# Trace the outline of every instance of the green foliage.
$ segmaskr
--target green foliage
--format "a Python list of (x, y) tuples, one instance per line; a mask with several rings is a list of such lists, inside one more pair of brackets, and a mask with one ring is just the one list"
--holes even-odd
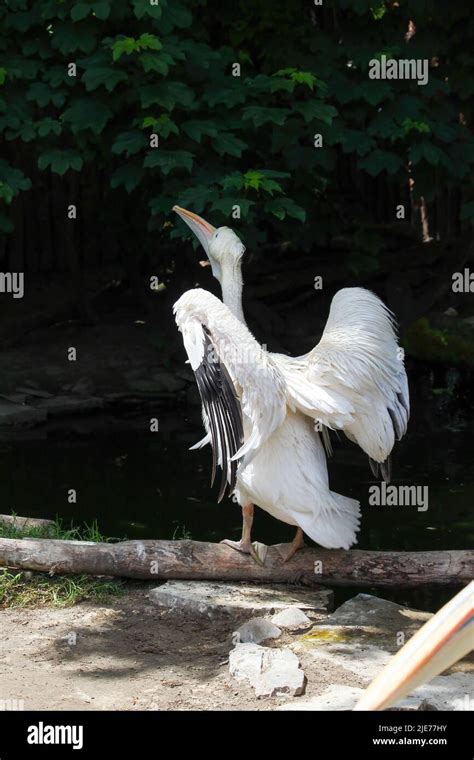
[(8, 204), (10, 204), (14, 197), (23, 190), (28, 190), (31, 186), (31, 181), (23, 175), (21, 171), (13, 167), (4, 160), (0, 158), (0, 197)]
[(72, 169), (76, 171), (80, 171), (83, 165), (83, 160), (78, 152), (71, 150), (66, 150), (52, 149), (40, 155), (38, 159), (38, 167), (43, 170), (50, 167), (52, 171), (62, 176), (69, 170)]
[[(188, 229), (173, 217), (171, 209), (175, 202), (212, 217), (211, 223), (241, 225), (248, 245), (270, 238), (287, 239), (307, 249), (341, 231), (341, 224), (374, 217), (374, 193), (361, 194), (360, 187), (377, 188), (379, 180), (404, 193), (410, 178), (415, 196), (433, 197), (435, 187), (457, 187), (461, 198), (459, 224), (474, 223), (474, 140), (472, 133), (474, 80), (473, 25), (470, 9), (431, 2), (390, 4), (381, 0), (342, 0), (320, 7), (288, 1), (227, 4), (211, 0), (162, 0), (154, 6), (147, 0), (114, 3), (110, 0), (82, 0), (69, 2), (8, 0), (0, 7), (0, 132), (7, 150), (0, 164), (0, 230), (12, 231), (7, 208), (18, 194), (31, 189), (28, 167), (61, 176), (93, 166), (108, 185), (97, 195), (114, 213), (138, 220), (132, 239), (155, 232), (167, 241), (174, 236), (190, 237)], [(368, 74), (369, 61), (383, 53), (397, 57), (426, 58), (433, 62), (426, 87), (408, 80), (370, 80)], [(363, 238), (354, 245), (352, 267), (375, 268), (379, 248)], [(241, 206), (241, 222), (230, 220), (234, 205)], [(410, 21), (417, 27), (408, 44), (405, 37)], [(77, 63), (77, 76), (69, 76), (68, 63)], [(234, 64), (240, 64), (240, 76), (234, 76)], [(149, 138), (159, 136), (157, 148)], [(314, 146), (318, 134), (323, 146)]]
[(162, 44), (156, 36), (148, 33), (142, 33), (138, 39), (136, 39), (129, 37), (119, 37), (112, 45), (112, 55), (113, 61), (119, 60), (123, 54), (129, 55), (135, 52), (139, 52), (143, 50), (162, 50)]

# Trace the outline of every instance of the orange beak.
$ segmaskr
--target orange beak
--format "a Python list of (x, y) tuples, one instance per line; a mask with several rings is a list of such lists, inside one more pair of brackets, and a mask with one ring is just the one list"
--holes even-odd
[(209, 256), (209, 244), (216, 228), (201, 217), (194, 213), (188, 210), (175, 205), (173, 209), (183, 220), (197, 237), (204, 249), (207, 255)]

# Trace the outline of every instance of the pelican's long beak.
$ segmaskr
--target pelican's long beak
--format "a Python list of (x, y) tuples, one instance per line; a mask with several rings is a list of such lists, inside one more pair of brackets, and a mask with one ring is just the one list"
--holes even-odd
[(427, 682), (445, 670), (474, 649), (474, 580), (442, 608), (414, 635), (392, 659), (367, 689), (353, 710), (381, 710), (391, 706), (423, 683)]
[(173, 209), (183, 220), (189, 227), (199, 240), (205, 251), (207, 256), (209, 257), (209, 246), (210, 240), (216, 228), (210, 224), (201, 217), (190, 211), (175, 205)]

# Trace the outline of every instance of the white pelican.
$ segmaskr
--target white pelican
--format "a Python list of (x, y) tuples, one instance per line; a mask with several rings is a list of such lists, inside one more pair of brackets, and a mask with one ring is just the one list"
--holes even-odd
[(241, 262), (245, 247), (235, 233), (225, 226), (217, 229), (193, 213), (177, 206), (173, 208), (199, 238), (222, 289), (223, 302), (200, 287), (185, 292), (174, 305), (175, 315), (202, 400), (206, 436), (194, 449), (210, 442), (213, 449), (213, 481), (217, 466), (222, 471), (219, 501), (224, 497), (227, 484), (243, 509), (243, 528), (241, 541), (225, 543), (262, 561), (262, 556), (250, 539), (255, 504), (281, 521), (297, 527), (296, 536), (283, 555), (286, 562), (303, 544), (303, 532), (326, 548), (349, 548), (356, 540), (360, 511), (358, 501), (330, 491), (322, 437), (327, 445), (327, 428), (341, 430), (368, 454), (375, 476), (379, 470), (386, 481), (390, 476), (389, 456), (395, 441), (405, 434), (409, 413), (408, 388), (402, 353), (398, 347), (392, 315), (378, 297), (363, 288), (346, 288), (335, 294), (321, 340), (308, 354), (295, 358), (265, 351), (247, 329), (243, 315)]
[(389, 662), (364, 693), (354, 709), (358, 711), (367, 710), (380, 710), (390, 707), (423, 683), (428, 682), (474, 649), (474, 580), (444, 606), (415, 634)]

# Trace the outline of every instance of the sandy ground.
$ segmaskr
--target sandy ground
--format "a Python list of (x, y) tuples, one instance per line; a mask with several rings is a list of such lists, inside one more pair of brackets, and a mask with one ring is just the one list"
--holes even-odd
[[(146, 588), (130, 588), (122, 597), (99, 603), (86, 602), (70, 608), (7, 609), (0, 611), (0, 699), (23, 699), (25, 709), (60, 710), (73, 709), (148, 710), (199, 710), (269, 710), (294, 698), (287, 696), (257, 699), (251, 687), (237, 682), (229, 676), (227, 661), (233, 632), (249, 615), (241, 619), (225, 616), (211, 621), (203, 616), (192, 618), (183, 614), (160, 609), (149, 601)], [(357, 677), (338, 667), (329, 665), (323, 673), (301, 655), (300, 660), (308, 680), (304, 698), (322, 693), (333, 682), (361, 687)], [(277, 642), (279, 646), (296, 638), (299, 634), (287, 634)]]

